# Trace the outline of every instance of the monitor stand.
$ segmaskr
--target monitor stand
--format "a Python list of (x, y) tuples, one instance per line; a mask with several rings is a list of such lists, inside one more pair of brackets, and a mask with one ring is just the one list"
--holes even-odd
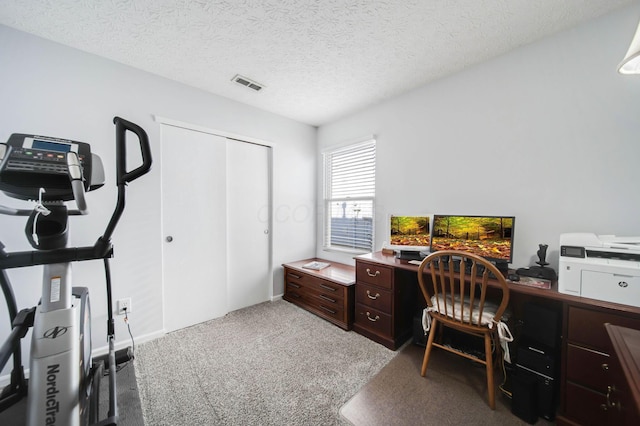
[(507, 277), (508, 275), (508, 262), (506, 261), (494, 261), (494, 264), (499, 271), (501, 272), (504, 277)]
[(424, 259), (425, 255), (423, 255), (420, 251), (414, 250), (399, 250), (396, 252), (396, 256), (398, 259), (407, 260), (420, 260)]

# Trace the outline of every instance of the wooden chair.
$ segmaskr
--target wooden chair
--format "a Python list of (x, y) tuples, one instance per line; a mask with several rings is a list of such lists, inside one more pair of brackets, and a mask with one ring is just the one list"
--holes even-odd
[[(504, 277), (494, 265), (482, 257), (469, 253), (458, 251), (447, 250), (435, 252), (426, 257), (419, 266), (418, 275), (419, 285), (427, 303), (425, 319), (430, 322), (429, 333), (420, 375), (425, 376), (432, 347), (435, 346), (486, 365), (489, 407), (495, 410), (495, 391), (492, 349), (492, 338), (496, 348), (501, 348), (497, 343), (498, 325), (509, 302), (509, 289)], [(483, 338), (485, 356), (484, 360), (434, 341), (438, 325), (449, 327), (464, 333)], [(486, 300), (490, 271), (499, 286), (496, 293), (501, 293), (499, 300)]]

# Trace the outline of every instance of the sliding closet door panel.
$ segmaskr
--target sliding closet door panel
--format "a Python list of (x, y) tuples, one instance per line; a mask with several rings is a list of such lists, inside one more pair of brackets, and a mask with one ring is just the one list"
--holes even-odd
[(272, 282), (270, 267), (270, 152), (270, 148), (255, 144), (229, 140), (227, 147), (227, 168), (228, 272), (228, 289), (229, 311), (235, 310), (269, 300), (271, 296)]
[(164, 318), (165, 331), (172, 331), (225, 315), (228, 311), (227, 298), (227, 250), (226, 236), (227, 232), (226, 185), (226, 138), (162, 124), (162, 199)]

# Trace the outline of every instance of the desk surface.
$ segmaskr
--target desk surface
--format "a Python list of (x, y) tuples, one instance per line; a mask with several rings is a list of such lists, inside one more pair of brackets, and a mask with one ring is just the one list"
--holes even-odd
[[(591, 306), (608, 308), (640, 315), (640, 308), (636, 307), (608, 302), (560, 293), (557, 289), (557, 283), (554, 282), (551, 289), (543, 289), (519, 284), (515, 282), (507, 281), (510, 292), (528, 295), (542, 298)], [(419, 266), (411, 264), (406, 260), (397, 259), (394, 255), (387, 255), (380, 252), (374, 252), (355, 257), (356, 260), (367, 261), (402, 269), (417, 272)]]
[[(347, 286), (355, 285), (355, 268), (352, 266), (317, 258), (312, 258), (283, 264), (283, 266), (303, 272), (317, 277), (326, 279)], [(329, 263), (330, 266), (320, 270), (316, 270), (304, 268), (303, 265), (313, 261)]]

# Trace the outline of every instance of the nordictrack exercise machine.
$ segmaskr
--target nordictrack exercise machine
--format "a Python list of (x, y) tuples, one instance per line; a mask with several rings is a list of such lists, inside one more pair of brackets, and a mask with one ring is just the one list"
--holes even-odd
[[(9, 357), (14, 356), (10, 382), (0, 394), (0, 413), (27, 396), (27, 425), (116, 425), (118, 421), (116, 389), (116, 365), (131, 359), (127, 348), (116, 353), (109, 259), (114, 254), (110, 238), (125, 208), (125, 185), (147, 173), (152, 163), (148, 138), (142, 127), (115, 116), (117, 199), (115, 209), (103, 234), (93, 246), (68, 248), (68, 216), (88, 214), (84, 193), (99, 188), (104, 185), (104, 171), (100, 157), (92, 153), (88, 143), (33, 135), (13, 134), (5, 144), (0, 143), (0, 190), (9, 197), (37, 202), (33, 211), (0, 206), (0, 214), (28, 217), (25, 233), (34, 251), (7, 253), (0, 241), (0, 285), (4, 294), (12, 326), (9, 337), (0, 348), (0, 370), (7, 364)], [(91, 330), (91, 315), (88, 288), (72, 287), (71, 262), (103, 259), (106, 278), (108, 356), (92, 359)], [(5, 269), (43, 265), (42, 295), (38, 306), (18, 311), (16, 300)], [(132, 132), (138, 138), (143, 164), (129, 172), (126, 166), (126, 131)], [(106, 418), (99, 420), (99, 381), (107, 369), (109, 378), (109, 406)], [(25, 379), (21, 356), (21, 340), (32, 326), (32, 333), (29, 380)], [(74, 200), (78, 209), (68, 210), (64, 203)]]

